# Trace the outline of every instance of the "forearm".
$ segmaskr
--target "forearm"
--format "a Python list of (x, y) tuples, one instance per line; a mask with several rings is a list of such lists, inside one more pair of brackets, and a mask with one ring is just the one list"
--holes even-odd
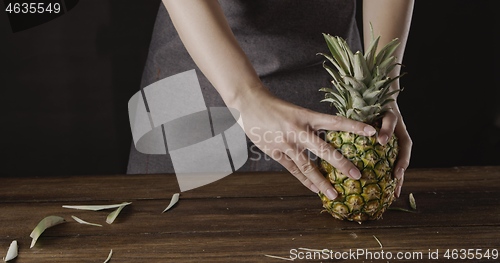
[(225, 102), (229, 106), (236, 107), (238, 98), (247, 92), (257, 89), (263, 88), (259, 78), (250, 62), (235, 38), (229, 26), (217, 0), (162, 0), (180, 37), (184, 45), (196, 64), (220, 94)]
[[(414, 0), (363, 0), (363, 29), (365, 50), (369, 46), (371, 39), (370, 23), (372, 24), (375, 37), (380, 34), (379, 49), (391, 41), (396, 38), (400, 39), (400, 45), (394, 54), (398, 63), (402, 63), (405, 48), (408, 36), (413, 10)], [(391, 73), (392, 77), (399, 75), (400, 71), (400, 67), (396, 67)]]

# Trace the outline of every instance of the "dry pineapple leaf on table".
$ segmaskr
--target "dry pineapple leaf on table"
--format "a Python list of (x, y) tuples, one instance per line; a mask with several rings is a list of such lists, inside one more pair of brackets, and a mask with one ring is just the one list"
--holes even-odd
[(108, 255), (108, 256), (104, 262), (105, 263), (109, 262), (112, 256), (113, 252), (113, 250), (111, 249), (109, 254)]
[(102, 227), (102, 225), (101, 224), (91, 223), (81, 219), (77, 217), (72, 215), (71, 217), (77, 222), (81, 224), (89, 225), (94, 226)]
[(131, 204), (131, 202), (124, 202), (120, 204), (104, 205), (64, 205), (61, 207), (65, 208), (83, 210), (89, 210), (94, 211), (110, 209), (114, 209)]
[(381, 248), (383, 248), (383, 246), (380, 240), (374, 235), (373, 236), (375, 240), (376, 240), (380, 247)]
[(302, 248), (298, 248), (298, 250), (302, 250), (312, 252), (324, 252), (329, 250), (325, 249), (314, 249), (306, 248), (300, 247)]
[(418, 213), (415, 211), (406, 209), (398, 207), (390, 207), (387, 209), (395, 211), (399, 211), (411, 213)]
[(31, 248), (35, 245), (37, 241), (40, 236), (46, 229), (65, 222), (64, 218), (57, 216), (47, 216), (38, 223), (38, 224), (31, 233), (30, 236), (32, 240), (30, 247)]
[(294, 261), (294, 259), (290, 258), (289, 258), (278, 256), (271, 255), (265, 254), (264, 256), (266, 257), (278, 259), (290, 261)]
[(131, 203), (124, 203), (124, 204), (120, 206), (115, 210), (108, 215), (106, 219), (106, 223), (111, 224), (112, 224), (123, 208), (129, 204)]
[(398, 207), (389, 207), (388, 209), (390, 210), (406, 212), (413, 213), (417, 213), (417, 211), (415, 211), (417, 208), (415, 199), (412, 193), (409, 194), (409, 198), (410, 208), (411, 206), (412, 210), (407, 209)]
[(124, 207), (132, 203), (130, 202), (124, 202), (120, 204), (104, 205), (64, 205), (61, 207), (66, 208), (84, 210), (89, 210), (94, 211), (110, 209), (116, 209), (107, 216), (106, 221), (109, 224), (113, 223), (116, 218)]
[(416, 204), (415, 198), (414, 197), (412, 193), (410, 193), (409, 196), (409, 200), (411, 208), (415, 210), (417, 209)]
[(163, 213), (167, 211), (175, 205), (179, 200), (179, 196), (180, 194), (178, 193), (174, 193), (172, 197), (170, 203), (162, 212)]
[(18, 248), (17, 241), (15, 240), (13, 241), (12, 241), (10, 245), (6, 255), (2, 260), (6, 262), (9, 261), (17, 257), (18, 255)]

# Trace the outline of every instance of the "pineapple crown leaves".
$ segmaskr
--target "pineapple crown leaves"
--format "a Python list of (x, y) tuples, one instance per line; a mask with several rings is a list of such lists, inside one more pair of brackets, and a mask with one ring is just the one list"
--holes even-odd
[[(329, 50), (330, 54), (318, 53), (327, 59), (323, 64), (323, 66), (333, 79), (332, 83), (336, 89), (328, 88), (323, 88), (319, 90), (325, 92), (325, 98), (321, 102), (331, 102), (337, 109), (339, 115), (359, 121), (372, 124), (378, 120), (388, 108), (388, 103), (393, 102), (392, 95), (401, 90), (390, 91), (390, 86), (392, 82), (400, 78), (403, 74), (393, 78), (387, 76), (396, 66), (401, 64), (396, 63), (396, 58), (393, 54), (399, 45), (398, 39), (393, 40), (376, 53), (380, 37), (374, 38), (372, 34), (372, 42), (364, 55), (359, 51), (353, 53), (344, 39), (340, 37), (327, 34), (323, 34)], [(331, 63), (332, 67), (327, 62)]]

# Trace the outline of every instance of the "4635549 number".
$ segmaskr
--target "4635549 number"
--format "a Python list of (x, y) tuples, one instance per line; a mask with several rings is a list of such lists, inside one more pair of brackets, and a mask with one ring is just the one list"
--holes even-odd
[(32, 3), (9, 3), (6, 7), (5, 11), (9, 13), (21, 14), (34, 14), (53, 13), (57, 13), (61, 12), (61, 7), (60, 3), (36, 3), (30, 2)]
[(471, 259), (475, 260), (484, 259), (490, 259), (494, 260), (498, 259), (499, 255), (499, 251), (496, 249), (447, 249), (444, 254), (443, 257), (447, 259)]

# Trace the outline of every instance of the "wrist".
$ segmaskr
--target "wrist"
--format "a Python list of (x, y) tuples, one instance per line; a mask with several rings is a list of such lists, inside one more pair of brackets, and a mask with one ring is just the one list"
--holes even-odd
[(269, 91), (263, 84), (259, 82), (259, 83), (252, 85), (241, 86), (237, 88), (232, 89), (228, 92), (221, 94), (223, 100), (228, 107), (233, 108), (241, 112), (249, 106), (249, 102), (254, 101), (260, 101), (259, 97), (263, 95), (270, 95)]

